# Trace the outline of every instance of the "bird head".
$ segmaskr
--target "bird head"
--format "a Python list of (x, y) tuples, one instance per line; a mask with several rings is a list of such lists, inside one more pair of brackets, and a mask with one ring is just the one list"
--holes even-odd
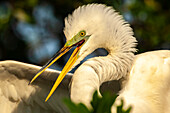
[(100, 4), (92, 4), (88, 5), (82, 6), (78, 8), (70, 15), (65, 19), (65, 27), (64, 32), (67, 40), (64, 46), (60, 51), (56, 53), (52, 59), (45, 65), (41, 68), (31, 81), (30, 83), (31, 83), (44, 71), (57, 60), (63, 55), (67, 52), (73, 47), (76, 47), (65, 66), (58, 77), (54, 85), (46, 99), (46, 101), (48, 100), (60, 83), (68, 71), (76, 65), (88, 55), (98, 48), (104, 48), (107, 50), (115, 49), (114, 50), (122, 48), (122, 51), (135, 51), (135, 49), (131, 49), (135, 46), (136, 39), (132, 36), (133, 34), (132, 30), (126, 22), (122, 19), (123, 17), (116, 12), (113, 8)]

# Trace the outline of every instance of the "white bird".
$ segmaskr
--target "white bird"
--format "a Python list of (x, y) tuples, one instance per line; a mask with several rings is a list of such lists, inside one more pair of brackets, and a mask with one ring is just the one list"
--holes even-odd
[[(0, 113), (48, 113), (69, 113), (69, 112), (63, 101), (64, 98), (69, 98), (69, 93), (70, 95), (69, 88), (69, 84), (71, 80), (72, 76), (72, 74), (68, 72), (65, 78), (61, 83), (52, 97), (49, 101), (45, 102), (44, 101), (49, 91), (49, 90), (53, 83), (60, 73), (60, 71), (57, 71), (52, 69), (48, 69), (43, 73), (42, 74), (39, 79), (36, 80), (32, 85), (28, 85), (28, 84), (31, 79), (38, 71), (42, 67), (20, 62), (17, 61), (8, 60), (4, 61), (1, 61), (0, 64), (0, 108), (1, 112)], [(107, 87), (111, 85), (106, 84), (102, 85), (102, 89), (109, 88)]]
[(122, 98), (123, 99), (125, 103), (125, 109), (126, 109), (130, 106), (132, 106), (132, 112), (130, 113), (170, 113), (170, 87), (169, 89), (170, 83), (170, 51), (168, 50), (161, 50), (159, 51), (155, 51), (143, 53), (136, 56), (134, 61), (129, 75), (127, 78), (128, 79), (123, 88), (120, 92), (120, 94), (116, 101), (116, 103), (112, 108), (112, 113), (116, 113), (115, 106), (120, 104)]
[[(71, 90), (71, 94), (70, 96), (73, 101), (78, 103), (82, 102), (90, 108), (90, 100), (95, 89), (100, 93), (99, 89), (101, 84), (107, 81), (115, 80), (128, 77), (128, 81), (123, 90), (121, 91), (120, 96), (117, 100), (117, 104), (119, 104), (119, 98), (123, 98), (127, 106), (132, 104), (133, 108), (132, 113), (167, 113), (170, 108), (163, 106), (166, 104), (168, 106), (170, 105), (168, 88), (169, 84), (168, 78), (170, 75), (170, 51), (164, 51), (152, 52), (146, 53), (139, 55), (135, 58), (134, 52), (136, 52), (135, 46), (137, 41), (133, 36), (133, 32), (131, 28), (128, 23), (124, 21), (122, 16), (117, 13), (113, 8), (100, 4), (92, 4), (80, 7), (73, 12), (73, 14), (68, 16), (65, 20), (65, 27), (64, 31), (67, 41), (63, 48), (44, 66), (40, 70), (36, 75), (31, 81), (31, 83), (44, 71), (64, 54), (74, 46), (77, 46), (73, 53), (54, 85), (54, 86), (46, 99), (46, 102), (58, 86), (68, 71), (76, 65), (88, 55), (98, 48), (104, 48), (110, 53), (106, 56), (100, 57), (95, 57), (88, 60), (81, 65), (75, 72), (72, 78)], [(27, 70), (34, 69), (35, 67), (31, 65), (27, 69), (27, 65), (23, 64), (22, 69)], [(54, 95), (50, 101), (57, 99), (57, 91)], [(48, 78), (49, 77), (45, 78), (45, 74), (50, 71), (46, 71), (42, 80), (46, 79), (49, 80)], [(24, 71), (20, 71), (23, 73), (28, 73), (30, 72)], [(5, 94), (9, 97), (7, 99), (11, 98), (11, 95)], [(64, 80), (68, 78), (70, 76), (66, 76)], [(46, 84), (43, 83), (44, 88)], [(29, 100), (31, 97), (29, 93)], [(114, 113), (114, 106), (112, 110)], [(29, 85), (28, 88), (33, 86)], [(30, 77), (24, 77), (29, 79)], [(41, 102), (37, 104), (43, 104)], [(28, 81), (28, 79), (24, 81)]]
[[(72, 55), (60, 74), (46, 100), (47, 101), (62, 80), (67, 72), (76, 65), (88, 55), (98, 48), (104, 48), (108, 51), (109, 55), (102, 57), (95, 57), (90, 59), (85, 62), (75, 71), (71, 88), (71, 96), (72, 100), (79, 102), (82, 98), (88, 106), (87, 102), (89, 103), (91, 99), (91, 94), (97, 89), (99, 92), (99, 88), (102, 83), (111, 80), (117, 80), (121, 78), (126, 76), (130, 70), (132, 62), (133, 62), (136, 43), (137, 42), (135, 37), (133, 37), (133, 32), (131, 28), (128, 23), (124, 21), (122, 16), (117, 13), (113, 8), (100, 4), (91, 4), (89, 5), (80, 7), (73, 12), (73, 14), (68, 16), (65, 20), (65, 27), (64, 31), (67, 41), (63, 48), (37, 73), (30, 83), (32, 83), (42, 72), (59, 58), (70, 49), (75, 46), (77, 46)], [(97, 77), (100, 79), (97, 81), (92, 81)], [(89, 81), (84, 81), (85, 79), (89, 79)], [(90, 95), (84, 95), (85, 93)]]
[(48, 69), (42, 74), (40, 78), (31, 85), (27, 85), (31, 79), (37, 72), (41, 67), (29, 64), (19, 62), (15, 61), (8, 60), (6, 61), (1, 61), (0, 64), (0, 113), (52, 113), (68, 113), (68, 109), (66, 107), (63, 102), (63, 98), (69, 97), (69, 92), (68, 88), (70, 80), (71, 80), (72, 74), (67, 74), (67, 77), (63, 80), (55, 94), (53, 95), (53, 99), (49, 100), (48, 102), (44, 102), (46, 96), (55, 79), (59, 74), (60, 72), (55, 70), (49, 69)]

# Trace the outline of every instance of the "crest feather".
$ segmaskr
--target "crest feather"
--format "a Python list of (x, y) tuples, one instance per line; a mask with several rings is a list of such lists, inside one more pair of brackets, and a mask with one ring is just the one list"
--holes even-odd
[(107, 6), (103, 4), (90, 4), (82, 6), (81, 6), (75, 10), (72, 14), (67, 16), (69, 17), (65, 18), (65, 27), (64, 32), (67, 39), (68, 40), (69, 40), (81, 30), (91, 31), (91, 34), (98, 32), (97, 37), (102, 36), (105, 34), (105, 37), (110, 38), (110, 40), (113, 40), (113, 42), (108, 42), (111, 48), (112, 47), (117, 46), (121, 46), (122, 50), (125, 51), (131, 51), (135, 52), (137, 50), (134, 48), (136, 45), (136, 40), (134, 36), (133, 38), (133, 33), (132, 29), (128, 23), (124, 20), (122, 15), (121, 15), (117, 12), (111, 7)]

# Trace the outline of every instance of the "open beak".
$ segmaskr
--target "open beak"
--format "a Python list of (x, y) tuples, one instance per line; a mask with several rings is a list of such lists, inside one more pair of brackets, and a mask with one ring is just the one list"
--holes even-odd
[(77, 46), (75, 50), (73, 52), (71, 56), (63, 69), (57, 79), (52, 88), (45, 101), (47, 101), (53, 93), (63, 79), (67, 73), (71, 68), (78, 58), (79, 57), (78, 55), (79, 51), (83, 44), (84, 44), (85, 40), (82, 40), (73, 45), (69, 46), (66, 43), (65, 45), (61, 50), (54, 55), (55, 56), (48, 61), (50, 62), (46, 62), (48, 63), (44, 65), (37, 73), (30, 82), (29, 84), (30, 84), (42, 73), (50, 66), (62, 56), (72, 48), (72, 47)]

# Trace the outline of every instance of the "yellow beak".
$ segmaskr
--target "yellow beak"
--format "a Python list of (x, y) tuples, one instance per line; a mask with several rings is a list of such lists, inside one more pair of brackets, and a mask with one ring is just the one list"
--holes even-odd
[(67, 73), (71, 68), (78, 58), (79, 57), (78, 55), (79, 51), (82, 46), (84, 42), (83, 41), (80, 45), (76, 45), (76, 44), (72, 46), (67, 46), (65, 45), (60, 51), (56, 53), (54, 57), (46, 64), (40, 69), (30, 82), (29, 84), (30, 84), (43, 72), (56, 61), (63, 55), (70, 50), (73, 46), (77, 46), (75, 50), (73, 52), (71, 56), (63, 69), (57, 79), (52, 88), (45, 101), (47, 101), (51, 96), (60, 83), (63, 79)]

